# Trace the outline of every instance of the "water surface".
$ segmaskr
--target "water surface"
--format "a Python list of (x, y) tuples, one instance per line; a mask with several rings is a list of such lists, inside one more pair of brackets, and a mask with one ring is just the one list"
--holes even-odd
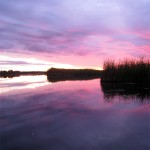
[[(46, 76), (35, 76), (31, 77), (27, 76), (28, 77), (22, 77), (10, 79), (0, 79), (0, 146), (1, 150), (27, 150), (31, 149), (42, 150), (150, 150), (150, 99), (148, 94), (143, 97), (138, 96), (138, 92), (128, 94), (124, 92), (116, 92), (116, 89), (112, 90), (109, 85), (107, 85), (108, 89), (103, 85), (100, 84), (100, 79), (84, 81), (70, 81), (51, 83), (47, 81)], [(121, 89), (118, 91), (122, 91), (125, 89)]]

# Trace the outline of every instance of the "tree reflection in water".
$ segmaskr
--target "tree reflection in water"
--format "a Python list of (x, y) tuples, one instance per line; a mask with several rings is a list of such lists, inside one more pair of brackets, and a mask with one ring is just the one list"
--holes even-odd
[(140, 104), (149, 104), (150, 102), (149, 97), (150, 99), (150, 85), (140, 84), (126, 83), (122, 83), (106, 82), (101, 82), (100, 80), (100, 86), (101, 84), (102, 91), (104, 95), (104, 101), (108, 103), (111, 102), (115, 101), (117, 98), (117, 100), (132, 101), (136, 102)]

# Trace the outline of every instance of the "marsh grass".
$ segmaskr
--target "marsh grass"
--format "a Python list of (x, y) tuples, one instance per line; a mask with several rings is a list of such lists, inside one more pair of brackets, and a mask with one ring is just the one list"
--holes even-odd
[(140, 58), (142, 59), (136, 60), (131, 59), (133, 60), (126, 59), (122, 61), (118, 62), (118, 63), (113, 60), (106, 60), (104, 63), (103, 69), (104, 69), (101, 77), (101, 81), (104, 82), (117, 82), (134, 83), (143, 83), (150, 84), (150, 60), (148, 59)]

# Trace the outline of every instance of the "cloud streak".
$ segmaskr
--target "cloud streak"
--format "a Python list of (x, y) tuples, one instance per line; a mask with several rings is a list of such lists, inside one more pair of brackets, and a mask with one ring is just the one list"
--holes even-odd
[(138, 56), (147, 55), (150, 51), (150, 8), (149, 10), (150, 4), (149, 0), (139, 0), (135, 2), (131, 0), (113, 0), (109, 1), (87, 0), (88, 1), (78, 0), (74, 1), (68, 0), (63, 1), (57, 0), (35, 0), (29, 1), (21, 0), (7, 1), (1, 0), (0, 5), (0, 52), (15, 53), (34, 53), (36, 58), (39, 52), (51, 56), (68, 56), (72, 55), (79, 56), (83, 56), (83, 60), (86, 55), (93, 55), (97, 57), (103, 55), (103, 57), (116, 56), (116, 53), (124, 57), (128, 56), (135, 57), (138, 50)]

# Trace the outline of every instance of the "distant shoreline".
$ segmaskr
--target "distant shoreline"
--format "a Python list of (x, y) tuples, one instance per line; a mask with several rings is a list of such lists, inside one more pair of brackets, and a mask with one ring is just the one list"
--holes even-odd
[(7, 71), (0, 71), (0, 77), (3, 78), (10, 78), (22, 76), (31, 76), (46, 75), (50, 80), (50, 78), (53, 79), (57, 79), (61, 80), (60, 79), (64, 80), (71, 79), (78, 79), (82, 78), (83, 80), (84, 76), (86, 78), (90, 77), (91, 78), (100, 77), (100, 75), (102, 71), (91, 69), (69, 69), (53, 68), (48, 69), (50, 70), (44, 71), (15, 71), (11, 70)]
[(53, 82), (63, 81), (70, 80), (88, 80), (93, 79), (100, 78), (102, 71), (90, 69), (60, 69), (52, 68), (48, 70), (47, 73), (47, 77), (48, 81)]
[(46, 75), (46, 71), (16, 71), (10, 70), (8, 71), (0, 71), (0, 77), (3, 78), (10, 78), (24, 76), (31, 76), (42, 75)]

